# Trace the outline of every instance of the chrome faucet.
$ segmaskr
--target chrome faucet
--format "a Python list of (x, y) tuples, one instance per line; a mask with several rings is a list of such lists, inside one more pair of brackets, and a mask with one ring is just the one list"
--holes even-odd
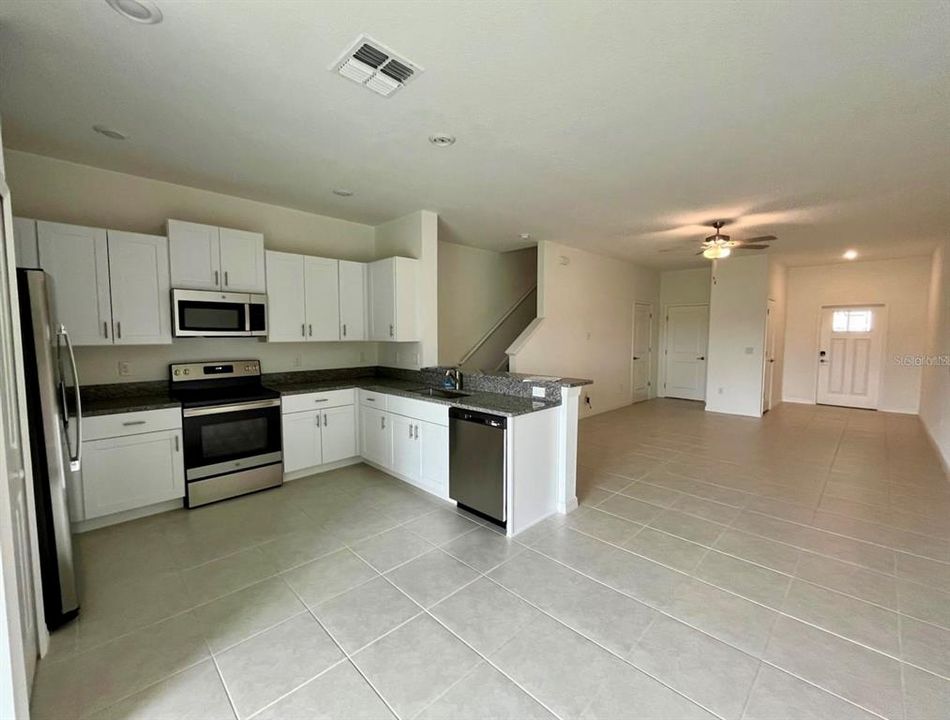
[(443, 387), (461, 391), (462, 383), (462, 376), (460, 370), (457, 368), (447, 368), (444, 373)]

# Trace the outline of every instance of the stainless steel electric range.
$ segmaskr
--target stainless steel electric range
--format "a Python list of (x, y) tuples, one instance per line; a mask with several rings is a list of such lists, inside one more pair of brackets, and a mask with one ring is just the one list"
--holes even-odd
[(172, 397), (182, 403), (185, 474), (187, 483), (185, 507), (194, 507), (243, 494), (281, 485), (283, 476), (281, 434), (280, 394), (262, 385), (259, 360), (174, 364), (170, 365), (170, 388)]

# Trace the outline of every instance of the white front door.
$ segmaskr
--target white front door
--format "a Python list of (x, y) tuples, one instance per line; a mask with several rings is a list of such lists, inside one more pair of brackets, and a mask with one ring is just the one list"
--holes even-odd
[(634, 307), (634, 324), (632, 334), (632, 366), (631, 375), (632, 399), (634, 403), (650, 398), (651, 383), (650, 378), (652, 366), (652, 320), (653, 316), (652, 305), (643, 303), (636, 303)]
[(0, 488), (0, 615), (0, 717), (27, 717), (27, 695), (32, 684), (38, 653), (33, 560), (35, 556), (31, 542), (31, 487), (28, 481), (26, 438), (21, 432), (20, 373), (18, 366), (22, 361), (19, 351), (19, 324), (15, 285), (15, 265), (13, 257), (12, 218), (9, 206), (9, 195), (0, 175), (0, 311), (0, 440), (4, 445), (0, 457), (0, 476), (4, 485)]
[(775, 331), (773, 317), (775, 301), (769, 298), (767, 310), (763, 378), (762, 413), (767, 412), (771, 409), (772, 403), (772, 389), (774, 377), (775, 342)]
[(693, 400), (704, 400), (706, 392), (706, 358), (708, 335), (708, 306), (704, 305), (670, 306), (667, 312), (666, 352), (665, 396)]
[(880, 376), (882, 327), (884, 318), (881, 306), (865, 307), (827, 307), (822, 309), (818, 362), (818, 378), (817, 403), (823, 404), (871, 409), (877, 409)]

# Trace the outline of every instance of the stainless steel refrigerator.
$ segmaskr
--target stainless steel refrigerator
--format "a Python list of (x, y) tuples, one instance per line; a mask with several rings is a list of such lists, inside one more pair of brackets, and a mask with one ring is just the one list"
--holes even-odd
[(25, 375), (38, 541), (46, 624), (51, 631), (75, 617), (79, 608), (72, 543), (68, 497), (69, 476), (81, 468), (81, 406), (75, 360), (67, 329), (55, 323), (50, 276), (41, 270), (19, 269), (17, 278)]

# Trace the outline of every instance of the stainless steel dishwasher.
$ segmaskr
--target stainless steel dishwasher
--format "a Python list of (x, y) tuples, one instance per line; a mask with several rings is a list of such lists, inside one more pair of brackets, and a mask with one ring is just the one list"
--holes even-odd
[(507, 517), (506, 492), (506, 444), (507, 418), (480, 412), (451, 407), (449, 411), (449, 495), (462, 508), (504, 527)]

